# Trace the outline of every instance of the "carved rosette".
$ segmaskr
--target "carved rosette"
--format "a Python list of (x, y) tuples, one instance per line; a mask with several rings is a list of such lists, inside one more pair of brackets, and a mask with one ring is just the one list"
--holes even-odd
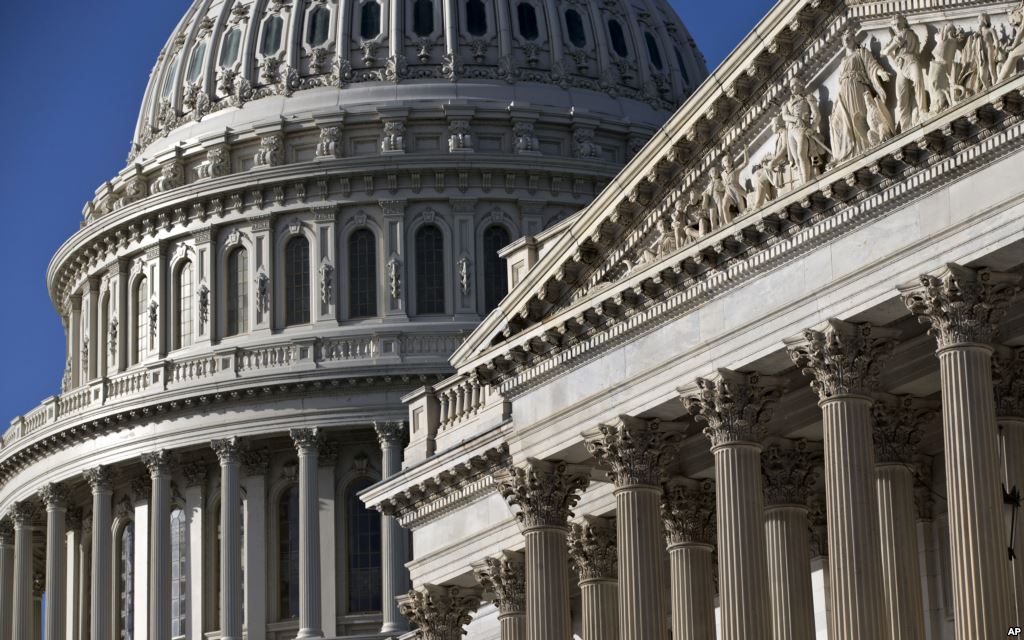
[(1016, 418), (1024, 420), (1024, 348), (1011, 349), (1006, 347), (998, 346), (994, 354), (993, 361), (993, 380), (995, 392), (996, 410), (996, 415), (1001, 418)]
[(225, 466), (233, 464), (238, 465), (241, 460), (241, 453), (242, 449), (240, 440), (237, 436), (225, 439), (218, 439), (211, 441), (211, 447), (217, 456), (221, 466)]
[(868, 395), (877, 390), (882, 367), (892, 354), (899, 331), (876, 327), (867, 323), (852, 323), (830, 318), (824, 330), (805, 330), (802, 340), (789, 345), (789, 353), (793, 362), (806, 375), (813, 378), (811, 385), (822, 401), (845, 395)]
[(601, 465), (609, 469), (609, 474), (617, 487), (640, 486), (659, 486), (665, 474), (665, 467), (675, 456), (681, 434), (663, 432), (658, 419), (643, 419), (621, 414), (613, 424), (602, 424), (595, 430), (583, 435), (587, 449)]
[(917, 448), (922, 438), (922, 425), (936, 418), (936, 412), (929, 407), (923, 406), (920, 400), (911, 396), (899, 396), (879, 399), (872, 407), (872, 414), (874, 423), (873, 436), (877, 463), (911, 464), (915, 459)]
[(83, 478), (90, 486), (94, 493), (105, 491), (111, 491), (112, 487), (111, 485), (112, 481), (111, 473), (108, 466), (100, 465), (94, 468), (83, 471)]
[(381, 447), (396, 446), (400, 446), (406, 432), (406, 427), (405, 423), (400, 421), (384, 422), (378, 422), (374, 421), (373, 425)]
[(777, 380), (757, 373), (742, 373), (720, 368), (716, 379), (697, 378), (697, 383), (700, 390), (698, 395), (684, 398), (683, 402), (697, 421), (706, 423), (704, 434), (710, 439), (713, 449), (720, 446), (743, 443), (760, 444), (765, 435), (765, 424), (771, 419), (772, 407), (781, 395)]
[(171, 459), (171, 453), (165, 450), (161, 450), (156, 452), (142, 454), (140, 458), (149, 471), (152, 478), (168, 475), (170, 473)]
[(582, 521), (572, 523), (568, 540), (568, 553), (577, 571), (581, 583), (591, 580), (617, 580), (617, 546), (616, 529), (613, 522), (605, 518), (585, 517)]
[(319, 428), (304, 428), (290, 429), (289, 434), (297, 450), (300, 454), (305, 453), (317, 453), (322, 443), (322, 437)]
[(499, 556), (486, 558), (481, 562), (474, 565), (474, 576), (484, 590), (486, 595), (490, 596), (501, 615), (520, 614), (526, 612), (526, 582), (525, 557), (522, 552), (503, 551)]
[(512, 466), (495, 471), (492, 475), (502, 495), (510, 506), (519, 508), (515, 516), (524, 530), (547, 527), (567, 528), (567, 519), (573, 516), (572, 510), (578, 502), (581, 494), (590, 482), (589, 468), (579, 465), (572, 465), (559, 461), (546, 461), (531, 459), (522, 467)]
[(411, 622), (417, 626), (416, 637), (422, 640), (458, 640), (464, 635), (464, 628), (471, 620), (471, 614), (478, 609), (481, 599), (481, 595), (478, 589), (453, 586), (439, 586), (427, 584), (410, 591), (398, 601), (400, 612)]
[(806, 441), (800, 440), (794, 442), (791, 448), (774, 445), (767, 447), (762, 454), (762, 466), (766, 506), (793, 505), (806, 506), (812, 491), (818, 479), (818, 465), (821, 459), (820, 452), (810, 450)]
[(67, 486), (62, 483), (49, 483), (43, 486), (38, 493), (40, 499), (48, 510), (63, 509), (67, 508), (69, 494)]
[(692, 543), (713, 544), (716, 530), (716, 519), (715, 510), (716, 500), (713, 481), (707, 479), (694, 483), (684, 483), (680, 478), (665, 484), (662, 505), (662, 516), (669, 545)]
[(919, 286), (903, 292), (904, 301), (908, 308), (923, 323), (930, 325), (929, 334), (936, 338), (939, 349), (966, 344), (992, 344), (998, 332), (998, 324), (1005, 315), (1010, 303), (1020, 291), (1021, 275), (991, 271), (987, 269), (975, 269), (949, 263), (939, 275), (922, 275)]

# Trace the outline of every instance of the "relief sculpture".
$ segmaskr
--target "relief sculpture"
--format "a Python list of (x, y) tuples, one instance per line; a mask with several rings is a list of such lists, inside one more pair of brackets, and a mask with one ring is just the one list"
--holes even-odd
[(834, 161), (840, 162), (860, 153), (880, 141), (892, 135), (893, 125), (885, 105), (886, 95), (882, 82), (889, 80), (890, 76), (875, 58), (872, 53), (858, 44), (856, 34), (851, 30), (843, 34), (844, 53), (839, 72), (839, 86), (830, 117), (830, 134)]

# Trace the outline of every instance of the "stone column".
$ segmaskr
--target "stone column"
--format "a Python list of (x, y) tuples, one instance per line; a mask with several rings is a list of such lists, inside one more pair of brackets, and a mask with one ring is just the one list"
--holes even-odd
[(944, 617), (941, 596), (942, 578), (939, 566), (939, 549), (934, 524), (934, 499), (931, 487), (932, 481), (932, 460), (924, 457), (915, 464), (916, 476), (914, 498), (917, 516), (916, 526), (917, 532), (917, 545), (921, 572), (922, 598), (925, 638), (941, 638)]
[[(408, 589), (410, 582), (407, 567), (406, 534), (395, 517), (381, 514), (382, 586), (382, 633), (405, 632), (408, 628), (407, 621), (400, 613), (397, 602), (397, 597)], [(401, 471), (402, 459), (402, 441), (406, 431), (404, 422), (375, 422), (374, 427), (377, 434), (382, 453), (382, 471), (383, 479), (390, 478)]]
[(194, 459), (183, 464), (182, 468), (185, 484), (184, 496), (188, 522), (187, 578), (186, 582), (189, 638), (203, 638), (203, 630), (207, 622), (206, 617), (208, 597), (204, 575), (203, 557), (210, 551), (206, 538), (206, 517), (208, 465), (203, 459)]
[(923, 603), (917, 540), (913, 466), (923, 423), (934, 419), (936, 413), (911, 396), (882, 396), (873, 407), (874, 430), (884, 586), (888, 611), (888, 618), (893, 640), (924, 640)]
[(992, 346), (1000, 321), (1019, 288), (1020, 276), (948, 264), (938, 276), (922, 275), (920, 287), (902, 292), (909, 310), (931, 325), (929, 332), (937, 339), (943, 409), (943, 424), (955, 623), (957, 638), (1003, 637), (1008, 620), (1014, 619), (1014, 599), (1007, 550), (1007, 532), (1004, 526), (996, 415), (992, 385)]
[(299, 465), (300, 587), (300, 626), (297, 639), (323, 637), (321, 614), (320, 542), (318, 504), (318, 459), (321, 434), (318, 428), (290, 429), (290, 434), (298, 453)]
[(12, 631), (13, 638), (17, 640), (30, 638), (34, 636), (33, 605), (34, 578), (33, 569), (33, 522), (37, 508), (34, 503), (27, 501), (14, 504), (11, 512), (14, 528), (14, 573), (12, 607), (13, 608)]
[(572, 523), (568, 540), (569, 554), (578, 573), (582, 608), (582, 640), (616, 640), (619, 636), (619, 586), (617, 568), (616, 526), (614, 522), (605, 518), (584, 516), (581, 521)]
[(681, 434), (663, 432), (658, 419), (644, 419), (621, 415), (611, 424), (600, 425), (597, 430), (584, 434), (587, 448), (603, 467), (608, 468), (615, 487), (617, 514), (620, 637), (624, 640), (640, 640), (648, 638), (663, 638), (667, 635), (666, 616), (662, 595), (663, 577), (662, 556), (664, 543), (660, 529), (661, 484), (666, 466), (674, 456)]
[(246, 496), (244, 518), (245, 585), (244, 589), (245, 607), (245, 624), (247, 640), (266, 640), (267, 627), (267, 545), (266, 541), (267, 521), (267, 495), (266, 480), (269, 467), (269, 457), (266, 451), (249, 451), (242, 452), (243, 485)]
[(824, 452), (832, 607), (837, 640), (888, 640), (890, 636), (886, 615), (871, 418), (872, 393), (877, 390), (879, 372), (893, 350), (898, 332), (865, 324), (857, 324), (831, 319), (819, 330), (807, 330), (801, 339), (787, 342), (793, 362), (813, 379), (812, 388), (818, 393), (823, 414)]
[(813, 498), (808, 516), (813, 599), (814, 603), (815, 629), (826, 629), (828, 639), (835, 636), (832, 612), (831, 577), (828, 554), (828, 532), (825, 498), (823, 494)]
[(0, 640), (12, 640), (12, 624), (13, 610), (12, 606), (14, 586), (14, 525), (10, 516), (4, 516), (0, 521)]
[(813, 592), (811, 582), (808, 501), (817, 479), (817, 465), (820, 455), (810, 449), (805, 441), (797, 441), (786, 447), (774, 445), (767, 448), (762, 459), (765, 488), (765, 525), (772, 611), (773, 640), (813, 640), (815, 635)]
[(675, 478), (665, 485), (662, 509), (662, 515), (667, 537), (670, 564), (672, 640), (716, 640), (716, 630), (714, 598), (715, 594), (713, 568), (713, 543), (715, 535), (715, 499), (714, 486), (711, 480), (699, 481)]
[(211, 441), (211, 447), (218, 457), (221, 472), (220, 531), (220, 640), (242, 640), (242, 581), (241, 558), (242, 553), (240, 471), (241, 458), (240, 443), (237, 437)]
[(66, 523), (68, 496), (67, 488), (61, 483), (49, 483), (39, 493), (39, 497), (46, 510), (46, 563), (45, 637), (49, 640), (64, 640), (66, 629), (65, 618), (66, 588)]
[[(1024, 348), (1011, 349), (999, 346), (994, 354), (993, 363), (996, 409), (1001, 444), (1002, 480), (1006, 490), (1010, 492), (1016, 489), (1019, 498), (1024, 492), (1024, 383)], [(1014, 558), (1012, 562), (1012, 576), (1015, 594), (1016, 619), (1024, 625), (1024, 510), (1018, 510), (1014, 538), (1011, 542), (1014, 550)], [(1007, 508), (1006, 532), (1010, 530), (1012, 514)]]
[(719, 597), (721, 609), (721, 630), (723, 640), (736, 640), (748, 638), (769, 638), (771, 633), (770, 601), (765, 533), (761, 460), (762, 441), (765, 435), (765, 423), (771, 418), (771, 407), (780, 395), (776, 380), (753, 373), (741, 373), (720, 368), (716, 379), (697, 379), (700, 394), (684, 399), (690, 412), (707, 425), (704, 432), (710, 440), (715, 462), (719, 572)]
[(449, 586), (440, 586), (425, 584), (409, 592), (399, 599), (399, 607), (402, 614), (411, 622), (417, 625), (417, 635), (422, 640), (463, 640), (463, 627), (471, 621), (471, 614), (477, 610), (481, 601), (481, 595), (478, 589)]
[(523, 467), (512, 466), (495, 472), (494, 477), (503, 496), (510, 506), (518, 508), (517, 518), (526, 541), (526, 559), (527, 637), (531, 640), (565, 640), (571, 633), (567, 548), (568, 520), (583, 491), (589, 483), (590, 468), (579, 465), (572, 465), (559, 461), (546, 461), (530, 459)]
[(64, 587), (65, 591), (64, 614), (64, 637), (70, 640), (80, 640), (82, 636), (80, 623), (82, 615), (83, 590), (83, 574), (84, 568), (81, 555), (83, 547), (83, 513), (80, 507), (68, 508), (65, 521), (65, 576)]
[(320, 619), (324, 636), (332, 638), (337, 636), (337, 594), (338, 590), (337, 569), (337, 534), (335, 529), (337, 520), (336, 506), (335, 467), (337, 466), (338, 448), (335, 442), (322, 438), (318, 452), (318, 481), (317, 516), (319, 520), (321, 603)]
[(497, 556), (488, 558), (473, 565), (475, 578), (484, 590), (484, 594), (492, 600), (499, 612), (498, 618), (501, 629), (501, 640), (526, 640), (526, 579), (525, 556), (522, 552), (504, 551)]
[(151, 482), (150, 498), (149, 599), (149, 640), (158, 640), (171, 637), (171, 573), (170, 514), (171, 510), (170, 473), (170, 455), (168, 451), (162, 450), (154, 453), (143, 454), (142, 459), (149, 471)]

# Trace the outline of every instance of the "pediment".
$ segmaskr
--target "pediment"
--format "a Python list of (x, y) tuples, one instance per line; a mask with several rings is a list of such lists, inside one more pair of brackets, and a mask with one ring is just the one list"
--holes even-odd
[[(520, 362), (585, 333), (604, 317), (623, 315), (645, 298), (690, 280), (708, 277), (730, 259), (761, 250), (775, 239), (794, 233), (828, 209), (879, 186), (905, 166), (921, 161), (933, 147), (953, 143), (980, 119), (996, 116), (978, 110), (965, 120), (945, 117), (961, 106), (1019, 79), (1024, 55), (1024, 3), (965, 0), (943, 4), (941, 12), (922, 0), (900, 3), (905, 13), (893, 11), (894, 3), (817, 0), (792, 0), (779, 2), (632, 161), (574, 221), (502, 303), (452, 356), (456, 368), (476, 362), (554, 318), (573, 317), (517, 347)], [(881, 156), (878, 150), (892, 148), (894, 142), (941, 121), (941, 132)], [(1017, 94), (1001, 107), (1015, 109)]]

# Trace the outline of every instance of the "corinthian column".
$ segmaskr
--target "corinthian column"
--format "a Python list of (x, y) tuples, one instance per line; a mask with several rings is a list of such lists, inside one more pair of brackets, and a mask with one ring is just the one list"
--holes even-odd
[(12, 635), (17, 640), (26, 639), (34, 637), (33, 603), (34, 597), (33, 553), (33, 521), (37, 509), (35, 504), (28, 501), (13, 504), (11, 515), (14, 525), (14, 550), (13, 616)]
[(619, 608), (616, 537), (616, 528), (614, 523), (604, 518), (585, 516), (581, 522), (572, 523), (568, 542), (569, 554), (578, 573), (582, 607), (582, 640), (616, 640), (619, 636)]
[(920, 287), (902, 292), (909, 310), (930, 324), (929, 333), (937, 339), (941, 383), (949, 529), (952, 564), (955, 629), (959, 638), (1002, 637), (1015, 609), (1004, 525), (997, 428), (992, 383), (992, 352), (998, 324), (1019, 288), (1020, 276), (972, 269), (950, 264), (938, 276), (922, 275)]
[(320, 548), (318, 502), (318, 460), (321, 438), (319, 428), (291, 429), (290, 434), (298, 453), (299, 465), (299, 516), (300, 538), (299, 546), (300, 566), (300, 626), (297, 639), (323, 637), (321, 614)]
[(13, 612), (11, 604), (13, 599), (14, 579), (14, 529), (12, 519), (8, 516), (4, 516), (0, 521), (0, 640), (12, 640), (12, 620)]
[(608, 468), (615, 487), (617, 513), (620, 637), (624, 640), (641, 640), (649, 638), (662, 638), (667, 635), (666, 618), (661, 595), (663, 582), (662, 563), (663, 541), (660, 526), (661, 482), (664, 474), (663, 470), (676, 452), (675, 445), (680, 439), (679, 434), (670, 434), (661, 430), (659, 420), (638, 418), (622, 415), (612, 424), (600, 425), (596, 431), (585, 434), (587, 448), (603, 467)]
[(510, 506), (518, 508), (517, 518), (526, 541), (526, 565), (527, 637), (531, 640), (565, 640), (571, 634), (567, 549), (568, 521), (581, 493), (589, 483), (589, 467), (554, 461), (530, 460), (522, 467), (511, 467), (494, 472), (494, 477), (503, 496)]
[(714, 608), (713, 542), (715, 535), (715, 499), (714, 486), (711, 480), (694, 481), (676, 477), (665, 486), (662, 514), (666, 532), (670, 559), (672, 636), (674, 640), (714, 640), (716, 636)]
[(47, 526), (46, 533), (46, 568), (45, 637), (49, 640), (64, 640), (66, 632), (65, 616), (66, 588), (66, 523), (68, 492), (66, 487), (59, 483), (49, 483), (39, 492), (39, 496), (46, 509)]
[(439, 586), (426, 584), (408, 592), (399, 599), (399, 607), (402, 614), (411, 622), (417, 625), (417, 635), (422, 640), (461, 640), (464, 632), (463, 627), (471, 621), (471, 614), (477, 610), (481, 601), (481, 595), (478, 589), (449, 586)]
[(157, 452), (143, 455), (142, 460), (148, 469), (151, 477), (149, 578), (149, 629), (151, 638), (169, 638), (171, 634), (171, 570), (170, 517), (170, 454), (165, 449)]
[(108, 640), (112, 634), (111, 622), (113, 581), (112, 580), (112, 489), (109, 469), (103, 465), (84, 472), (83, 476), (90, 486), (93, 499), (91, 549), (92, 557), (90, 573), (90, 640)]
[(242, 640), (242, 580), (241, 559), (242, 549), (241, 526), (240, 462), (241, 454), (238, 437), (214, 440), (211, 445), (219, 460), (221, 473), (220, 532), (220, 640)]
[(774, 445), (767, 448), (763, 456), (763, 470), (765, 486), (765, 525), (772, 611), (773, 640), (813, 640), (815, 635), (813, 592), (811, 582), (808, 499), (817, 479), (816, 467), (820, 455), (810, 450), (805, 441), (796, 441), (789, 447)]
[(872, 393), (877, 390), (879, 371), (894, 349), (896, 331), (831, 319), (819, 330), (805, 330), (803, 338), (788, 344), (793, 361), (805, 374), (813, 377), (812, 388), (818, 393), (823, 414), (825, 473), (832, 608), (835, 631), (838, 640), (888, 640), (890, 636), (886, 616), (871, 419)]
[[(408, 588), (410, 581), (406, 564), (406, 536), (396, 517), (381, 514), (382, 577), (382, 633), (404, 632), (408, 627), (406, 620), (400, 613), (396, 598)], [(375, 422), (374, 427), (377, 434), (382, 453), (382, 467), (384, 480), (400, 473), (402, 462), (402, 441), (406, 430), (403, 422)]]
[(473, 566), (475, 578), (494, 603), (499, 613), (498, 618), (501, 629), (501, 640), (526, 640), (526, 601), (525, 597), (526, 587), (525, 555), (521, 552), (503, 551), (499, 556), (487, 558)]
[[(997, 417), (1001, 442), (1003, 482), (1007, 491), (1011, 492), (1016, 489), (1018, 497), (1024, 492), (1024, 348), (1011, 349), (998, 346), (993, 361), (993, 372)], [(1023, 515), (1018, 512), (1014, 538), (1010, 543), (1014, 551), (1012, 569), (1015, 594), (1016, 620), (1024, 622), (1024, 528)], [(1011, 523), (1007, 521), (1005, 530), (1009, 531)]]
[(771, 637), (770, 602), (764, 521), (764, 509), (761, 464), (760, 458), (766, 423), (771, 417), (771, 406), (779, 396), (776, 380), (753, 373), (740, 373), (720, 368), (717, 379), (697, 379), (700, 394), (684, 399), (690, 412), (707, 425), (703, 433), (710, 439), (715, 462), (719, 572), (719, 593), (721, 608), (721, 630), (723, 640)]

